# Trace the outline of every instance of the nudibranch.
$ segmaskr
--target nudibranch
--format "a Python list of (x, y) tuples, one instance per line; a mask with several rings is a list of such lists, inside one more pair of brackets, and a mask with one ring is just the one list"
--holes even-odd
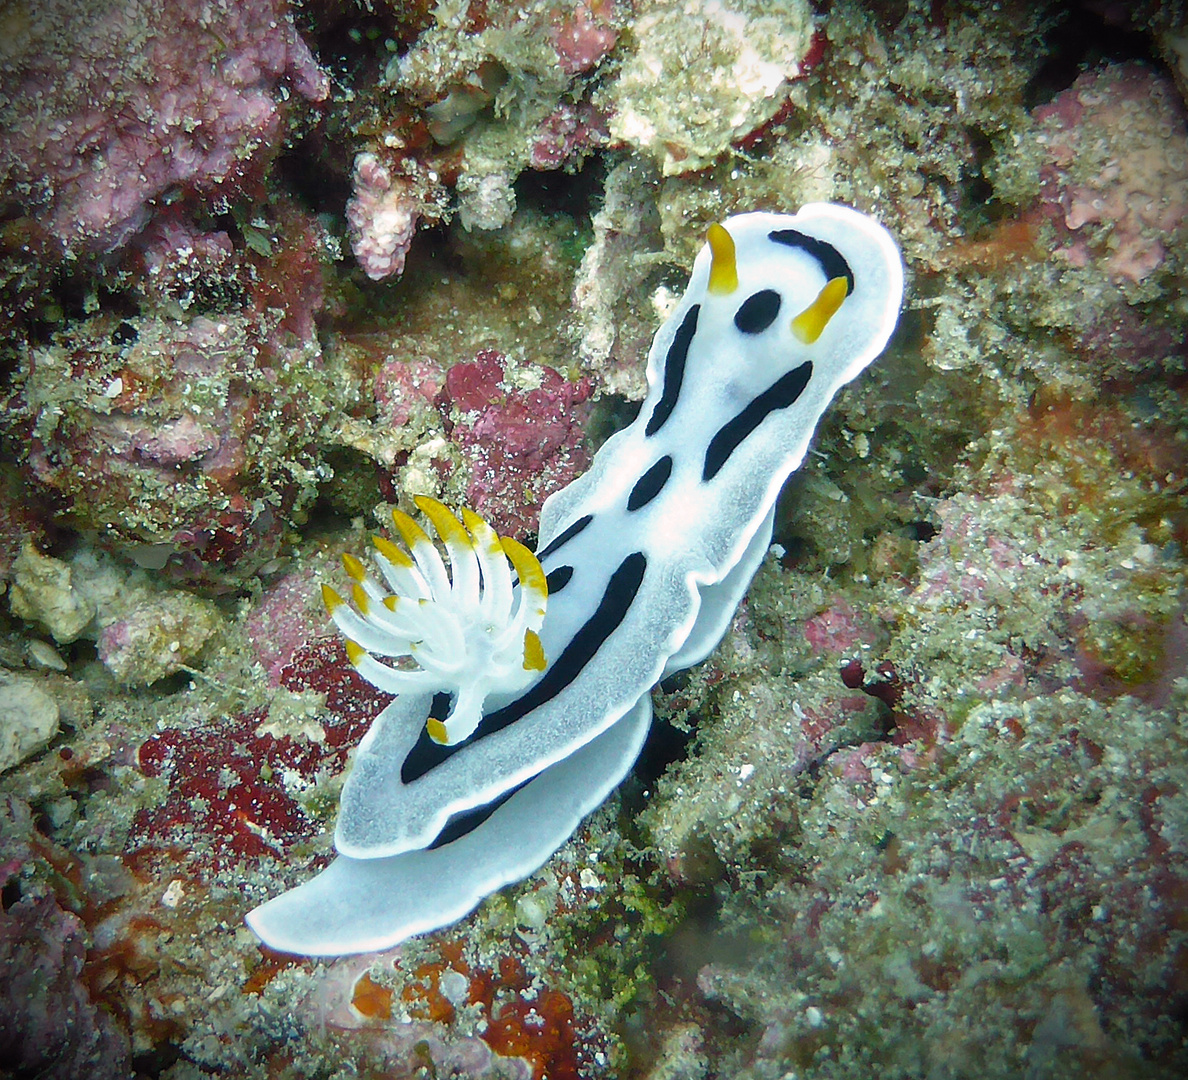
[(607, 440), (584, 475), (544, 502), (535, 554), (466, 511), (460, 520), (434, 499), (416, 501), (449, 558), (448, 568), (430, 535), (398, 510), (394, 525), (404, 545), (376, 538), (373, 577), (359, 559), (346, 558), (352, 603), (327, 586), (324, 597), (360, 675), (398, 696), (379, 715), (360, 744), (343, 790), (335, 835), (336, 859), (316, 877), (249, 912), (247, 923), (264, 944), (301, 955), (340, 955), (384, 949), (465, 916), (485, 895), (538, 869), (620, 782), (636, 760), (651, 720), (650, 691), (664, 676), (702, 661), (714, 649), (769, 546), (780, 487), (802, 461), (817, 423), (835, 393), (881, 353), (898, 319), (904, 271), (897, 246), (884, 227), (854, 209), (811, 203), (794, 215), (748, 212), (711, 227), (682, 300), (654, 338), (647, 365), (648, 393), (635, 422)]

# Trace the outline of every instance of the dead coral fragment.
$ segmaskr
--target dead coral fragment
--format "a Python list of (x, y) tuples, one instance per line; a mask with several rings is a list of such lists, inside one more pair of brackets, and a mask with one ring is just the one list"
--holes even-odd
[(356, 157), (354, 165), (354, 193), (348, 202), (346, 211), (351, 233), (352, 249), (360, 265), (373, 281), (403, 273), (405, 259), (421, 214), (421, 200), (415, 195), (412, 182), (406, 177), (394, 177), (388, 167), (373, 153), (365, 152)]
[(0, 673), (0, 772), (5, 771), (43, 750), (59, 731), (59, 709), (53, 698), (43, 689), (39, 679)]
[(800, 76), (813, 34), (811, 12), (805, 0), (728, 0), (727, 4), (716, 0), (652, 0), (634, 27), (636, 49), (609, 95), (615, 111), (610, 124), (611, 134), (653, 157), (667, 176), (707, 167), (736, 140), (770, 120), (784, 102), (783, 84)]
[(177, 672), (192, 662), (223, 623), (216, 608), (208, 602), (183, 592), (176, 592), (149, 599), (122, 618), (105, 626), (99, 634), (98, 653), (105, 665), (123, 685), (148, 685)]
[(94, 604), (74, 587), (72, 571), (69, 565), (55, 558), (41, 554), (33, 543), (27, 541), (14, 564), (15, 579), (10, 591), (10, 603), (13, 614), (28, 621), (40, 624), (61, 644), (73, 642), (81, 635), (95, 616)]

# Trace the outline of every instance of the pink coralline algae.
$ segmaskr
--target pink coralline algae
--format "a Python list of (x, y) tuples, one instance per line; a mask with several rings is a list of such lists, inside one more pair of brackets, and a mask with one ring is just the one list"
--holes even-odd
[(320, 560), (311, 560), (311, 565), (303, 566), (285, 575), (268, 587), (246, 620), (245, 628), (271, 685), (279, 686), (295, 654), (310, 640), (326, 628), (327, 618), (324, 606), (320, 602), (318, 590), (319, 577), (327, 568)]
[(531, 151), (529, 162), (532, 168), (541, 171), (576, 167), (588, 154), (610, 142), (604, 118), (592, 104), (586, 102), (576, 104), (562, 103), (541, 125)]
[(136, 244), (142, 258), (135, 284), (145, 303), (159, 309), (167, 304), (182, 310), (235, 307), (246, 292), (245, 273), (231, 237), (224, 231), (202, 231), (181, 214), (167, 211), (161, 214), (144, 232)]
[(551, 30), (550, 37), (557, 52), (560, 68), (568, 74), (576, 74), (590, 70), (614, 48), (618, 35), (612, 23), (616, 13), (615, 0), (593, 0), (593, 3), (579, 3)]
[(472, 362), (456, 365), (447, 372), (444, 396), (458, 413), (451, 435), (472, 463), (472, 475), (467, 488), (467, 502), (502, 534), (528, 536), (535, 527), (541, 505), (547, 496), (570, 482), (587, 469), (590, 457), (582, 443), (584, 404), (592, 391), (588, 379), (570, 382), (552, 369), (541, 367), (529, 369), (540, 384), (530, 390), (505, 381), (505, 359), (496, 351), (483, 349)]
[(1076, 266), (1089, 265), (1100, 252), (1110, 273), (1118, 278), (1140, 283), (1165, 262), (1168, 243), (1188, 222), (1188, 117), (1172, 81), (1139, 64), (1124, 64), (1082, 74), (1069, 89), (1035, 111), (1047, 157), (1041, 171), (1043, 209), (1064, 241), (1063, 255)]
[(838, 601), (827, 609), (807, 619), (803, 626), (803, 633), (813, 651), (818, 654), (850, 653), (858, 650), (864, 645), (872, 644), (875, 636), (867, 621), (856, 612), (852, 605), (843, 599)]
[(378, 280), (402, 274), (407, 253), (421, 215), (422, 203), (415, 193), (413, 182), (405, 177), (398, 176), (373, 153), (365, 152), (357, 155), (354, 165), (354, 190), (346, 209), (352, 248), (357, 260), (370, 279)]
[(149, 222), (157, 200), (190, 193), (219, 204), (258, 183), (277, 148), (284, 119), (285, 85), (311, 103), (325, 100), (330, 85), (291, 22), (285, 0), (84, 0), (18, 0), (3, 24), (9, 37), (0, 103), (0, 180), (24, 209), (47, 254), (111, 251), (123, 245)]
[(387, 359), (377, 372), (374, 392), (378, 418), (391, 428), (399, 428), (410, 422), (418, 411), (430, 407), (443, 385), (443, 375), (439, 365), (427, 358), (416, 357), (406, 360)]
[(127, 685), (148, 685), (174, 674), (189, 664), (221, 627), (217, 613), (208, 602), (180, 591), (156, 601), (147, 601), (117, 620), (102, 627), (97, 637), (97, 656), (120, 683)]

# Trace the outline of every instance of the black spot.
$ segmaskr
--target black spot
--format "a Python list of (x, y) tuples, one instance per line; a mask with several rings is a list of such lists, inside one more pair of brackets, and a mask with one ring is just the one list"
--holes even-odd
[(569, 565), (562, 565), (555, 568), (547, 574), (546, 579), (548, 594), (552, 596), (562, 590), (569, 582), (575, 569)]
[(847, 284), (847, 296), (854, 291), (854, 276), (846, 260), (833, 245), (793, 229), (786, 229), (769, 232), (769, 239), (777, 243), (803, 250), (818, 262), (827, 281), (839, 277), (845, 277)]
[(699, 305), (692, 305), (675, 334), (665, 359), (662, 395), (648, 420), (645, 430), (645, 436), (653, 436), (668, 419), (676, 405), (682, 386), (688, 351), (696, 331), (699, 313)]
[(752, 335), (761, 333), (771, 326), (777, 317), (781, 306), (781, 298), (778, 292), (770, 289), (764, 289), (748, 297), (739, 308), (734, 317), (734, 323), (741, 332)]
[(634, 486), (627, 501), (627, 511), (635, 511), (646, 505), (660, 493), (671, 474), (673, 463), (671, 456), (665, 455), (646, 471)]
[(543, 677), (522, 696), (503, 708), (483, 717), (474, 734), (464, 742), (449, 747), (435, 743), (424, 729), (402, 765), (401, 778), (405, 784), (412, 783), (459, 751), (471, 746), (483, 738), (504, 729), (530, 712), (546, 704), (574, 681), (604, 643), (623, 622), (643, 582), (647, 561), (642, 552), (635, 552), (625, 558), (611, 576), (597, 609), (577, 631), (556, 661), (548, 668)]
[(707, 449), (703, 469), (703, 482), (712, 479), (743, 440), (771, 413), (791, 405), (797, 400), (810, 381), (813, 367), (811, 362), (807, 361), (780, 378), (770, 387), (757, 396), (735, 416), (724, 424), (712, 438)]
[(538, 561), (542, 561), (586, 528), (593, 519), (593, 515), (584, 515), (564, 530), (543, 549), (536, 553)]

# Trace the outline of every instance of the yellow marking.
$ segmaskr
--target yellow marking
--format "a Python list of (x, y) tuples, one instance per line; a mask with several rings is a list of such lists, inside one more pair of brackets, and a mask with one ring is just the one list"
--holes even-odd
[(445, 725), (442, 721), (431, 717), (426, 721), (426, 729), (431, 739), (436, 743), (444, 745), (448, 743), (448, 733)]
[(835, 277), (828, 282), (809, 306), (792, 320), (791, 327), (792, 332), (803, 344), (812, 344), (816, 342), (833, 316), (838, 310), (848, 294), (847, 280), (843, 277)]
[(538, 592), (541, 596), (547, 596), (547, 580), (542, 567), (535, 555), (519, 542), (509, 537), (504, 537), (499, 539), (503, 550), (511, 562), (519, 579), (522, 591)]
[(407, 569), (413, 567), (413, 561), (409, 555), (391, 541), (382, 536), (374, 535), (372, 539), (373, 544), (382, 556), (394, 565)]
[(353, 666), (358, 667), (360, 663), (367, 655), (365, 650), (355, 642), (349, 639), (345, 639), (345, 647), (349, 660)]
[(466, 527), (472, 536), (481, 543), (486, 543), (486, 551), (490, 554), (497, 554), (501, 549), (498, 542), (499, 538), (492, 527), (474, 511), (468, 508), (463, 508), (461, 512)]
[(395, 595), (391, 595), (384, 598), (383, 601), (384, 606), (387, 607), (389, 611), (395, 612), (397, 608), (399, 597)]
[(369, 599), (366, 593), (358, 582), (352, 585), (352, 599), (356, 607), (360, 613), (366, 616), (368, 613)]
[(418, 542), (431, 543), (428, 536), (414, 520), (398, 508), (394, 508), (392, 514), (394, 525), (409, 548), (413, 548)]
[(359, 582), (363, 580), (366, 575), (366, 571), (362, 562), (355, 555), (345, 552), (342, 556), (342, 562), (347, 572), (355, 581)]
[(715, 223), (710, 226), (707, 232), (707, 241), (710, 247), (712, 257), (707, 288), (708, 292), (718, 295), (728, 295), (734, 291), (738, 285), (735, 245), (731, 236), (723, 226)]
[(528, 629), (525, 634), (524, 643), (524, 654), (523, 669), (528, 670), (543, 671), (547, 665), (541, 641), (537, 633)]
[(455, 542), (469, 548), (473, 546), (471, 538), (458, 519), (443, 503), (426, 496), (416, 496), (413, 501), (432, 523), (442, 541), (448, 543)]
[(344, 603), (343, 599), (333, 588), (326, 584), (321, 585), (322, 598), (328, 612), (331, 616), (336, 608), (340, 606)]

